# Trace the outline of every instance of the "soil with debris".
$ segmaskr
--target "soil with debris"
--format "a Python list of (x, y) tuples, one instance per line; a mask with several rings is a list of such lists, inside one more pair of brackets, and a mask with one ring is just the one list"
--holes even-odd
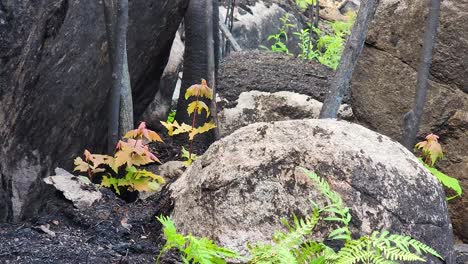
[[(66, 199), (61, 192), (57, 191), (52, 187), (44, 207), (35, 218), (26, 220), (20, 223), (0, 223), (0, 264), (69, 264), (132, 263), (154, 263), (164, 242), (161, 232), (161, 226), (155, 217), (161, 215), (169, 215), (172, 210), (169, 191), (169, 186), (172, 182), (167, 182), (161, 191), (144, 200), (137, 199), (137, 192), (122, 193), (121, 199), (109, 189), (101, 187), (102, 199), (86, 209), (76, 209), (71, 202)], [(165, 143), (150, 143), (151, 150), (163, 163), (172, 160), (180, 160), (180, 144), (164, 133), (160, 133)], [(172, 251), (162, 257), (161, 263), (179, 263), (179, 256)], [(158, 164), (151, 164), (143, 168), (156, 173), (158, 169)], [(193, 148), (201, 153), (202, 149)]]
[[(247, 91), (256, 90), (266, 92), (290, 91), (311, 96), (313, 98), (322, 102), (328, 92), (329, 82), (334, 73), (334, 71), (325, 66), (315, 62), (307, 62), (297, 58), (283, 54), (258, 51), (244, 51), (242, 52), (235, 52), (226, 57), (221, 65), (218, 81), (217, 91), (221, 98), (225, 98), (230, 102), (226, 107), (233, 107), (240, 93)], [(349, 103), (349, 97), (347, 94), (342, 102)]]
[(160, 226), (155, 218), (156, 214), (169, 213), (170, 205), (165, 204), (161, 193), (145, 201), (138, 201), (134, 203), (128, 203), (118, 198), (109, 190), (103, 188), (103, 199), (93, 206), (85, 210), (75, 209), (72, 204), (64, 199), (57, 199), (60, 194), (52, 198), (39, 216), (25, 223), (17, 224), (0, 223), (0, 263), (42, 263), (133, 263), (153, 263), (161, 245)]

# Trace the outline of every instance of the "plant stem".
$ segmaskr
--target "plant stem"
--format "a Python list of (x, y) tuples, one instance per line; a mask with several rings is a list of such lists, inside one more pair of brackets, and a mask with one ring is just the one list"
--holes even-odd
[[(196, 120), (197, 110), (198, 109), (195, 109), (193, 118), (192, 123), (192, 130), (194, 129)], [(191, 156), (193, 147), (193, 138), (191, 141), (190, 139), (189, 155), (189, 160), (191, 160)], [(199, 100), (199, 97), (197, 94), (196, 100), (197, 104)]]

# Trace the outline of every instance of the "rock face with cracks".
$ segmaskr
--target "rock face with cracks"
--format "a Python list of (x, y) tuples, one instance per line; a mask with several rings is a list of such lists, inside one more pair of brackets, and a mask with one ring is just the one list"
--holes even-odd
[[(448, 216), (444, 193), (440, 184), (419, 162), (416, 157), (395, 141), (361, 126), (344, 121), (310, 119), (285, 121), (270, 123), (256, 123), (240, 129), (213, 144), (171, 187), (174, 206), (171, 216), (181, 232), (210, 237), (224, 246), (244, 251), (246, 242), (269, 241), (275, 230), (282, 229), (280, 218), (310, 213), (310, 200), (324, 201), (308, 178), (296, 168), (301, 166), (315, 172), (328, 181), (332, 189), (340, 193), (346, 205), (350, 208), (352, 216), (351, 231), (358, 235), (368, 234), (375, 230), (387, 230), (396, 233), (409, 235), (435, 248), (445, 259), (450, 260), (453, 241), (450, 220)], [(330, 230), (320, 229), (316, 235), (324, 237)]]
[[(416, 87), (417, 68), (419, 64), (425, 24), (429, 2), (425, 0), (381, 0), (378, 9), (369, 29), (365, 48), (361, 55), (354, 73), (351, 88), (351, 102), (356, 119), (370, 128), (397, 140), (402, 140), (403, 115), (412, 108)], [(445, 159), (438, 163), (438, 167), (447, 174), (458, 179), (464, 192), (468, 192), (468, 99), (468, 20), (468, 1), (446, 0), (441, 2), (441, 16), (431, 68), (427, 99), (424, 108), (419, 134), (421, 138), (430, 133), (434, 133), (440, 136), (440, 141), (444, 149)], [(468, 239), (468, 196), (465, 195), (450, 202), (449, 206), (456, 235), (466, 243)]]

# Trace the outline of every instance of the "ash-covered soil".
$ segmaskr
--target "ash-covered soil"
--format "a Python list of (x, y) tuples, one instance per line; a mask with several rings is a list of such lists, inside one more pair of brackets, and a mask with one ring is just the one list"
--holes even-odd
[[(154, 263), (164, 242), (161, 232), (161, 226), (155, 217), (161, 215), (169, 215), (172, 210), (172, 206), (168, 189), (172, 182), (167, 182), (161, 191), (146, 199), (133, 202), (128, 202), (124, 200), (134, 201), (137, 196), (136, 192), (123, 194), (122, 199), (118, 197), (108, 188), (99, 188), (104, 197), (92, 206), (86, 209), (76, 209), (71, 202), (64, 198), (62, 194), (51, 187), (51, 195), (47, 194), (48, 198), (45, 205), (36, 217), (17, 223), (0, 223), (0, 264), (80, 264), (121, 263)], [(150, 145), (151, 150), (163, 163), (172, 160), (179, 160), (181, 144), (168, 137), (165, 132), (160, 132), (165, 143), (154, 143)], [(178, 255), (172, 252), (164, 255), (161, 259), (161, 264), (179, 263)], [(143, 168), (156, 173), (158, 164), (152, 164)], [(202, 153), (202, 149), (193, 148), (198, 153)]]
[[(153, 263), (163, 242), (160, 232), (160, 224), (155, 220), (156, 215), (169, 213), (172, 206), (165, 201), (166, 187), (162, 192), (147, 200), (128, 203), (118, 198), (108, 189), (102, 187), (103, 199), (88, 209), (84, 210), (79, 210), (75, 208), (58, 193), (52, 197), (38, 217), (22, 223), (14, 224), (0, 223), (0, 263), (10, 264), (36, 264), (52, 263), (56, 264), (95, 263)], [(174, 261), (165, 261), (162, 263), (174, 263)], [(41, 230), (41, 226), (46, 228), (46, 231)]]
[[(334, 73), (334, 71), (325, 66), (315, 62), (309, 62), (283, 54), (258, 51), (244, 51), (240, 52), (235, 52), (226, 57), (221, 65), (220, 70), (217, 91), (221, 97), (226, 99), (231, 102), (236, 100), (241, 92), (256, 90), (266, 92), (290, 91), (311, 96), (313, 98), (322, 102), (328, 92), (329, 82)], [(342, 102), (349, 103), (349, 98), (347, 94)]]

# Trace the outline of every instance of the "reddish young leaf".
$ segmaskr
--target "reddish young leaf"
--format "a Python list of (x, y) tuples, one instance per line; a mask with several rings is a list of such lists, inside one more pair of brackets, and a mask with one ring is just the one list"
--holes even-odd
[(213, 93), (211, 88), (209, 88), (207, 84), (205, 79), (201, 79), (201, 84), (196, 84), (191, 86), (186, 90), (185, 97), (186, 101), (189, 97), (193, 96), (196, 97), (204, 97), (210, 99), (210, 100), (213, 99)]
[(129, 138), (138, 139), (145, 139), (149, 141), (147, 142), (154, 142), (156, 141), (163, 142), (160, 136), (155, 132), (146, 128), (146, 124), (145, 122), (141, 122), (138, 128), (130, 131), (125, 134), (124, 138), (131, 139)]
[(430, 133), (432, 134), (427, 135), (425, 141), (420, 142), (415, 145), (415, 148), (423, 150), (422, 151), (422, 153), (424, 160), (425, 163), (433, 167), (438, 158), (443, 158), (443, 154), (441, 145), (438, 142), (439, 137), (437, 135)]

